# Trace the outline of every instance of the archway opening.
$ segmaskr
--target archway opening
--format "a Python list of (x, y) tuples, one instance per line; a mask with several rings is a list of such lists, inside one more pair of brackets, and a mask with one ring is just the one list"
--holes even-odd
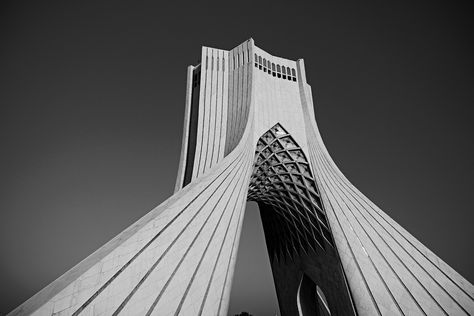
[(230, 302), (228, 315), (238, 315), (243, 312), (247, 312), (252, 315), (273, 316), (280, 315), (276, 293), (262, 224), (257, 203), (253, 202), (247, 202), (241, 235), (230, 297)]

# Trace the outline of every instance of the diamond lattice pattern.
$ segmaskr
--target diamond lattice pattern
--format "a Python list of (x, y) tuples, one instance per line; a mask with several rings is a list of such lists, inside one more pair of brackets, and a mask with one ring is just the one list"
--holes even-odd
[(248, 201), (255, 201), (262, 205), (261, 209), (266, 233), (271, 235), (267, 240), (267, 246), (274, 259), (292, 258), (295, 254), (319, 248), (325, 250), (326, 244), (333, 245), (333, 241), (326, 216), (315, 181), (305, 154), (294, 140), (280, 124), (276, 124), (258, 140), (255, 155), (254, 171), (251, 177), (248, 196)]

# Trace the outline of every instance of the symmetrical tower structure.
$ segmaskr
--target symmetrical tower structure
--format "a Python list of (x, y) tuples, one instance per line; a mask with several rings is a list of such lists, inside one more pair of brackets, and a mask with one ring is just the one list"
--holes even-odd
[(251, 39), (228, 51), (203, 46), (200, 65), (188, 67), (184, 129), (181, 157), (174, 195), (16, 309), (10, 315), (226, 315), (245, 208), (247, 199), (259, 204), (281, 315), (474, 315), (474, 287), (466, 280), (388, 216), (352, 185), (333, 162), (323, 142), (316, 123), (310, 86), (307, 82), (303, 60), (294, 61), (274, 56), (258, 48)]

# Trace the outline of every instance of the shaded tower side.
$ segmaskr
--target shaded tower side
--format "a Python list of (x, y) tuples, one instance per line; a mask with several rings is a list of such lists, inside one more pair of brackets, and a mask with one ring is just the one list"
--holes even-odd
[(181, 158), (175, 188), (176, 192), (204, 174), (235, 149), (241, 139), (248, 121), (250, 108), (252, 79), (252, 54), (253, 40), (249, 40), (228, 51), (207, 47), (202, 47), (201, 62), (198, 66), (188, 66), (185, 113)]

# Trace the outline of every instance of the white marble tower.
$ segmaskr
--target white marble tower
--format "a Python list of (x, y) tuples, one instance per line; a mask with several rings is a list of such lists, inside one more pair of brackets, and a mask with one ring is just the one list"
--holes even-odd
[(286, 315), (474, 315), (474, 287), (466, 280), (383, 212), (352, 185), (333, 162), (321, 138), (314, 115), (311, 88), (307, 82), (303, 60), (294, 61), (274, 56), (257, 47), (251, 39), (229, 51), (203, 47), (200, 65), (188, 67), (185, 115), (181, 158), (174, 195), (13, 311), (11, 315), (226, 315), (246, 201), (251, 199), (259, 204), (281, 312)]

